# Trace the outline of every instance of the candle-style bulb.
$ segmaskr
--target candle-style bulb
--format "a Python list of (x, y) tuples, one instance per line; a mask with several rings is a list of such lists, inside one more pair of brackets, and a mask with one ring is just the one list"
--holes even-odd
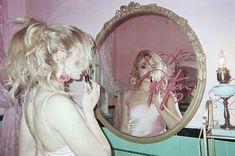
[(226, 59), (224, 54), (222, 50), (221, 50), (219, 54), (218, 60), (219, 66), (219, 68), (226, 68)]
[(225, 56), (222, 50), (221, 50), (219, 54), (218, 60), (219, 66), (218, 70), (217, 71), (217, 80), (221, 83), (229, 83), (229, 82), (231, 78), (230, 72), (229, 69), (226, 68), (226, 61)]

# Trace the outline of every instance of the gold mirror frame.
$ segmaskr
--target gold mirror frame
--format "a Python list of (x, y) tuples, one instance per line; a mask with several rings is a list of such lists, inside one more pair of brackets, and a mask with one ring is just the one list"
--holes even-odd
[[(101, 46), (103, 41), (114, 27), (129, 18), (144, 14), (155, 14), (167, 17), (174, 22), (187, 34), (188, 38), (192, 45), (197, 59), (198, 66), (197, 85), (196, 90), (194, 95), (195, 95), (183, 117), (179, 123), (173, 128), (162, 134), (154, 136), (148, 137), (136, 137), (122, 132), (114, 127), (102, 114), (99, 109), (100, 108), (96, 109), (96, 113), (97, 117), (105, 127), (118, 136), (126, 140), (138, 143), (150, 143), (154, 142), (161, 141), (170, 137), (178, 132), (186, 126), (186, 125), (192, 118), (196, 112), (201, 102), (204, 92), (206, 80), (206, 58), (199, 41), (196, 35), (192, 29), (184, 18), (180, 17), (173, 12), (165, 8), (158, 6), (155, 4), (141, 5), (132, 1), (129, 5), (120, 7), (120, 10), (117, 10), (115, 15), (112, 19), (105, 23), (102, 29), (98, 34), (95, 41), (97, 45), (98, 51)], [(99, 59), (97, 56), (96, 61), (97, 66), (96, 73), (96, 78), (99, 82)]]

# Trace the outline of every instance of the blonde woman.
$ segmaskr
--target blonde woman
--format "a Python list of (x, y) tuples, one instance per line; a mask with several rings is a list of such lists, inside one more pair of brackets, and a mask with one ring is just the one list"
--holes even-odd
[(92, 80), (90, 85), (84, 83), (84, 93), (82, 103), (82, 108), (75, 104), (66, 90), (68, 89), (66, 84), (70, 81), (80, 79), (83, 73), (87, 71), (92, 60), (94, 42), (91, 37), (86, 33), (75, 27), (62, 25), (57, 25), (49, 26), (42, 22), (32, 19), (30, 20), (19, 20), (17, 21), (25, 26), (13, 35), (8, 53), (7, 67), (6, 69), (10, 82), (10, 92), (13, 98), (17, 100), (23, 96), (18, 96), (20, 92), (24, 94), (22, 101), (22, 114), (20, 126), (19, 147), (19, 156), (31, 156), (35, 155), (42, 156), (76, 156), (89, 156), (98, 155), (107, 156), (111, 155), (110, 145), (101, 130), (95, 118), (93, 109), (99, 99), (100, 91), (100, 86)]
[(134, 62), (132, 71), (131, 76), (132, 76), (131, 81), (133, 85), (134, 82), (135, 86), (134, 89), (130, 89), (123, 95), (122, 110), (121, 131), (138, 137), (143, 136), (151, 136), (160, 134), (173, 127), (179, 122), (182, 116), (180, 113), (174, 94), (168, 91), (167, 90), (168, 82), (166, 74), (167, 70), (167, 66), (156, 52), (149, 50), (144, 50), (139, 52)]

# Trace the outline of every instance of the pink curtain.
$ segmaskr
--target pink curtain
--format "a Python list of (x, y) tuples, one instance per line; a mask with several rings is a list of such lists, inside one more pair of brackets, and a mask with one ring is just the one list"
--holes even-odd
[[(13, 100), (10, 97), (7, 90), (3, 87), (4, 74), (1, 70), (0, 79), (0, 107), (1, 113), (0, 115), (3, 115), (3, 119), (0, 125), (0, 156), (17, 156), (18, 154), (18, 146), (19, 126), (21, 113), (21, 109), (19, 105)], [(4, 43), (7, 43), (8, 37), (8, 27), (7, 4), (7, 0), (0, 0), (0, 68), (4, 66), (3, 65), (5, 57), (5, 52)]]
[(18, 145), (19, 127), (21, 110), (20, 106), (13, 101), (8, 94), (7, 90), (1, 86), (0, 87), (0, 107), (5, 109), (3, 118), (0, 129), (0, 156), (17, 156), (18, 150)]

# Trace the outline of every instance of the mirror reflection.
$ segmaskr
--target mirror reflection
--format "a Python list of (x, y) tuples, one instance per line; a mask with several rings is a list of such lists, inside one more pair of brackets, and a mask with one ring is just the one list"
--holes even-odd
[[(139, 6), (136, 2), (134, 7), (125, 8), (123, 14), (119, 14), (105, 24), (103, 29), (98, 35), (96, 40), (99, 52), (99, 70), (98, 78), (102, 87), (101, 97), (98, 111), (98, 115), (102, 123), (120, 136), (126, 135), (136, 137), (143, 137), (143, 138), (155, 136), (159, 137), (178, 132), (189, 120), (200, 103), (195, 103), (202, 99), (199, 95), (203, 93), (204, 78), (204, 71), (200, 68), (204, 66), (204, 55), (199, 59), (198, 55), (202, 53), (199, 41), (195, 39), (194, 34), (188, 26), (186, 21), (169, 11), (164, 9), (156, 11), (157, 5)], [(166, 16), (158, 12), (165, 12)], [(127, 9), (132, 9), (130, 14)], [(187, 111), (190, 106), (191, 110)], [(140, 8), (141, 12), (137, 12)]]
[(165, 63), (157, 53), (157, 52), (149, 50), (141, 50), (138, 54), (134, 61), (132, 70), (131, 75), (131, 83), (135, 86), (132, 88), (128, 88), (128, 91), (125, 92), (123, 96), (121, 114), (121, 131), (135, 136), (149, 136), (156, 135), (160, 134), (173, 127), (179, 122), (182, 117), (178, 107), (178, 101), (177, 97), (174, 93), (175, 85), (174, 88), (170, 88), (167, 76), (167, 66)]

